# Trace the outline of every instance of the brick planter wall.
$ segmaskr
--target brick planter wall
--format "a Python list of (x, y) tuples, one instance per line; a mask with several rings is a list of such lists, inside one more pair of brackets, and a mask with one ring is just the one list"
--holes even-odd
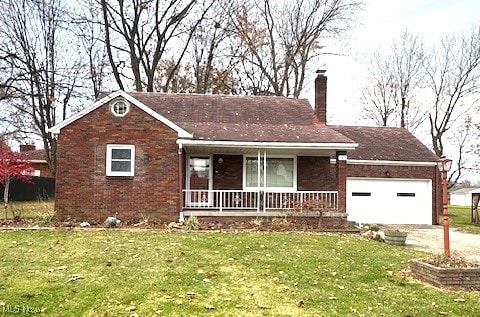
[[(342, 230), (347, 228), (347, 224), (346, 213), (340, 212), (327, 212), (322, 215), (322, 219), (320, 222), (321, 228), (318, 227), (319, 219), (317, 215), (287, 215), (286, 219), (290, 222), (291, 229), (301, 229), (310, 228), (324, 230)], [(285, 217), (279, 216), (271, 216), (260, 214), (257, 216), (230, 216), (226, 215), (222, 216), (196, 216), (202, 224), (213, 223), (221, 223), (234, 226), (242, 227), (242, 223), (249, 223), (257, 219), (264, 221), (267, 224), (276, 218), (282, 219)]]
[(440, 268), (418, 260), (410, 260), (410, 268), (413, 275), (416, 278), (438, 287), (446, 287), (465, 290), (480, 290), (480, 268)]

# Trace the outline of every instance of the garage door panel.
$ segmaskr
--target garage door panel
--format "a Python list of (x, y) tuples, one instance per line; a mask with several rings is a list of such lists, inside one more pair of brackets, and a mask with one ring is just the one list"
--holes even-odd
[(349, 214), (348, 219), (360, 223), (408, 224), (431, 224), (432, 196), (431, 180), (378, 179), (362, 178), (349, 178), (347, 181), (347, 211)]

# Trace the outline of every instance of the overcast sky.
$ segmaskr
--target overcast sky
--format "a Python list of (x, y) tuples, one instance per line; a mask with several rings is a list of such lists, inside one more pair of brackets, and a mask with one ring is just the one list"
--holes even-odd
[[(365, 66), (360, 63), (362, 56), (372, 50), (389, 45), (394, 38), (398, 38), (406, 28), (412, 33), (420, 35), (427, 44), (432, 44), (440, 39), (444, 35), (467, 31), (475, 24), (480, 24), (480, 0), (475, 0), (365, 0), (365, 5), (362, 11), (358, 13), (357, 25), (349, 32), (349, 36), (345, 41), (348, 45), (339, 49), (346, 56), (324, 56), (319, 58), (319, 68), (327, 69), (328, 82), (327, 105), (329, 124), (366, 125), (365, 121), (358, 117), (359, 107), (359, 89), (366, 74)], [(305, 96), (313, 102), (313, 82), (305, 88)]]

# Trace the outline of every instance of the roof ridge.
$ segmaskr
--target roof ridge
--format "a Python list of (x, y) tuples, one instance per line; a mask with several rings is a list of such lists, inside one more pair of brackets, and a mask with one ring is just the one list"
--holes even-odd
[(153, 95), (177, 96), (200, 97), (206, 96), (210, 97), (214, 97), (239, 98), (251, 98), (255, 99), (262, 98), (271, 98), (277, 99), (279, 98), (293, 100), (309, 100), (306, 98), (298, 98), (290, 96), (265, 95), (239, 95), (217, 94), (207, 93), (203, 94), (199, 93), (179, 92), (139, 92), (134, 91), (125, 93), (132, 95), (138, 94)]

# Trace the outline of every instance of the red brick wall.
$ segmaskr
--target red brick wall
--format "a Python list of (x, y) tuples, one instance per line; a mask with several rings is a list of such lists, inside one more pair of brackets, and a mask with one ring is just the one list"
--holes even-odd
[[(133, 105), (125, 117), (116, 117), (111, 113), (108, 105), (105, 105), (62, 129), (58, 139), (56, 193), (55, 209), (60, 220), (72, 219), (79, 221), (90, 221), (103, 222), (106, 217), (118, 214), (118, 218), (128, 223), (146, 216), (151, 221), (176, 221), (178, 217), (177, 207), (179, 202), (178, 179), (177, 133)], [(106, 144), (135, 144), (135, 177), (106, 177)]]
[(43, 177), (53, 177), (53, 176), (49, 167), (47, 163), (30, 163), (31, 167), (35, 170), (39, 170), (40, 172), (40, 176)]
[[(231, 189), (243, 189), (243, 155), (214, 155), (213, 158), (213, 183), (214, 189), (222, 189), (226, 190)], [(217, 162), (219, 158), (223, 159), (222, 163)]]
[(337, 189), (336, 168), (334, 164), (330, 164), (330, 157), (299, 156), (297, 159), (297, 186), (298, 190), (315, 190), (336, 191)]

